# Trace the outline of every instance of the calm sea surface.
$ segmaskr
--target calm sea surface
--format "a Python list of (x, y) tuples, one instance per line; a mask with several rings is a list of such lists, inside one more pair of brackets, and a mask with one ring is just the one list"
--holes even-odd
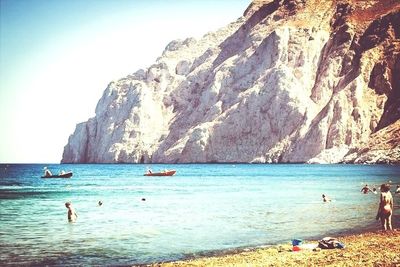
[[(128, 265), (179, 259), (211, 252), (287, 242), (294, 238), (322, 237), (346, 231), (368, 227), (379, 229), (379, 224), (374, 220), (380, 195), (359, 193), (363, 184), (378, 185), (391, 180), (393, 184), (400, 184), (400, 166), (366, 165), (303, 165), (203, 164), (151, 165), (152, 170), (175, 169), (177, 174), (171, 177), (143, 177), (148, 165), (47, 165), (55, 174), (62, 169), (74, 171), (72, 179), (41, 179), (44, 164), (24, 165), (1, 164), (0, 170), (0, 265)], [(66, 210), (64, 203), (68, 201), (72, 202), (79, 216), (76, 223), (68, 223)], [(322, 203), (321, 194), (327, 194), (333, 201), (329, 203)], [(395, 224), (399, 224), (399, 208), (395, 212)], [(396, 207), (400, 202), (400, 195), (394, 195)], [(99, 199), (103, 202), (103, 206), (98, 206)], [(392, 186), (392, 194), (396, 186)]]

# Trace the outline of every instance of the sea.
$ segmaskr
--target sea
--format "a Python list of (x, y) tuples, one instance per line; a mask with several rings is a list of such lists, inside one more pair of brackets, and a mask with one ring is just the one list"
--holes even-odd
[[(6, 266), (127, 266), (170, 261), (244, 250), (256, 247), (288, 243), (293, 239), (317, 240), (326, 236), (339, 236), (343, 234), (380, 229), (380, 224), (375, 220), (379, 199), (379, 186), (383, 183), (392, 183), (391, 190), (395, 201), (394, 224), (399, 226), (399, 211), (400, 196), (394, 194), (396, 185), (400, 183), (400, 165), (317, 165), (293, 164), (84, 164), (0, 164), (0, 264)], [(43, 167), (48, 167), (54, 174), (64, 170), (74, 172), (70, 179), (42, 179)], [(151, 177), (143, 176), (148, 167), (153, 171), (176, 170), (176, 175), (168, 177)], [(65, 202), (71, 202), (76, 210), (78, 217), (75, 223), (68, 222)], [(378, 189), (378, 194), (359, 192), (365, 184)], [(322, 194), (328, 195), (332, 202), (322, 202)]]

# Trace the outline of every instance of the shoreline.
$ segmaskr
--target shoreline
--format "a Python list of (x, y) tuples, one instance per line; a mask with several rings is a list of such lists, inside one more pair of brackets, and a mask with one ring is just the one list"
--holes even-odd
[[(197, 255), (180, 260), (134, 265), (133, 266), (169, 267), (172, 266), (291, 266), (295, 265), (300, 266), (384, 266), (400, 266), (400, 228), (394, 228), (393, 231), (372, 230), (369, 228), (359, 231), (345, 231), (340, 234), (331, 236), (336, 238), (347, 246), (343, 249), (325, 249), (314, 251), (311, 249), (302, 249), (296, 252), (292, 251), (292, 246), (289, 242), (275, 245), (269, 245), (220, 251), (200, 253)], [(306, 239), (302, 243), (317, 245), (319, 239)]]

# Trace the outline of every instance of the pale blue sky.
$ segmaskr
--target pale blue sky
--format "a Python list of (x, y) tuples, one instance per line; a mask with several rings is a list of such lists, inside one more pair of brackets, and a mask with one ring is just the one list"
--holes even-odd
[(141, 0), (45, 0), (0, 0), (0, 142), (0, 163), (56, 163), (61, 160), (63, 148), (78, 123), (86, 120), (94, 115), (95, 106), (109, 82), (126, 76), (140, 68), (145, 68), (152, 64), (171, 40), (192, 37), (200, 37), (209, 31), (213, 31), (239, 18), (249, 4), (251, 0)]

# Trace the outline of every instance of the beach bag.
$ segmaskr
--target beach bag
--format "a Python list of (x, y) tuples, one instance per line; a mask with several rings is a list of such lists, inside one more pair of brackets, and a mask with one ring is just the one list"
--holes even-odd
[(345, 245), (337, 240), (336, 238), (330, 237), (326, 237), (319, 241), (318, 246), (319, 248), (324, 249), (330, 249), (341, 248), (345, 248)]

